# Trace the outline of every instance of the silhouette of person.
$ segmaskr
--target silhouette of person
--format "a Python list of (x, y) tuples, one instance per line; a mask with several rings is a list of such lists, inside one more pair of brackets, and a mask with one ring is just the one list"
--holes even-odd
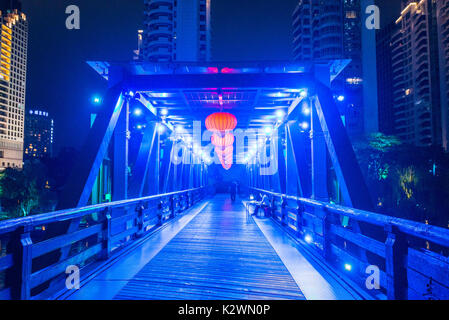
[(237, 188), (237, 184), (234, 182), (232, 182), (230, 188), (231, 200), (234, 202), (236, 199)]

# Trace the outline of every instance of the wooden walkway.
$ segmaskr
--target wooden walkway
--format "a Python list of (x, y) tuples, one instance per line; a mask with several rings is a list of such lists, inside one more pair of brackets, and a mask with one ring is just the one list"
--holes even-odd
[(131, 279), (114, 298), (119, 300), (150, 299), (216, 300), (229, 299), (251, 299), (255, 300), (270, 299), (305, 299), (303, 294), (274, 250), (252, 219), (247, 218), (242, 204), (238, 202), (232, 204), (228, 197), (218, 196), (178, 234), (145, 266)]

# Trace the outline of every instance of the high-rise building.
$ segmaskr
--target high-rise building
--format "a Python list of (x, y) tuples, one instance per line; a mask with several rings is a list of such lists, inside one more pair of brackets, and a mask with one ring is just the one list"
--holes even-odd
[(395, 134), (405, 142), (418, 146), (442, 145), (442, 110), (440, 102), (440, 92), (438, 46), (435, 0), (422, 0), (418, 2), (409, 2), (403, 9), (399, 18), (396, 22), (398, 29), (394, 34), (392, 40), (392, 57), (393, 83), (395, 130)]
[(394, 21), (378, 30), (376, 36), (377, 48), (376, 46), (377, 62), (378, 99), (379, 109), (379, 131), (388, 135), (392, 135), (395, 133), (394, 116), (394, 107), (393, 82), (392, 59), (392, 37), (397, 31), (397, 26)]
[(28, 23), (25, 15), (19, 11), (21, 4), (17, 1), (7, 1), (0, 2), (1, 53), (0, 62), (0, 170), (9, 167), (21, 168), (23, 164), (23, 157), (25, 101), (28, 30)]
[[(375, 67), (375, 36), (372, 30), (372, 35), (368, 33), (362, 37), (364, 23), (362, 18), (364, 14), (365, 7), (369, 0), (345, 0), (341, 1), (327, 0), (300, 0), (293, 14), (293, 37), (294, 59), (298, 61), (308, 61), (342, 59), (351, 59), (351, 62), (338, 78), (332, 83), (332, 89), (336, 95), (344, 97), (344, 101), (339, 101), (340, 111), (344, 117), (346, 127), (350, 134), (360, 134), (364, 132), (377, 131), (377, 82), (365, 84), (365, 78), (376, 79)], [(374, 51), (374, 57), (370, 56), (365, 60), (365, 55), (370, 55), (370, 51)]]
[(24, 155), (26, 159), (41, 158), (52, 157), (53, 153), (54, 131), (54, 121), (47, 112), (39, 110), (29, 110), (25, 119), (25, 146)]
[(436, 4), (437, 8), (437, 16), (438, 34), (439, 46), (440, 68), (440, 83), (442, 114), (442, 134), (443, 146), (445, 150), (449, 150), (449, 0), (438, 0)]
[(139, 50), (139, 60), (145, 60), (159, 62), (181, 61), (185, 62), (198, 61), (206, 61), (210, 60), (210, 45), (211, 29), (210, 0), (145, 0), (145, 21)]

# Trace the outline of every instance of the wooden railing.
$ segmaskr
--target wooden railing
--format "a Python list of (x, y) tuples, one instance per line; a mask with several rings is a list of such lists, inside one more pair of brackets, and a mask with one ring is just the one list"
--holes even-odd
[[(442, 228), (412, 221), (312, 200), (290, 196), (253, 188), (253, 195), (266, 194), (270, 199), (272, 218), (278, 221), (282, 226), (306, 245), (319, 254), (339, 271), (347, 274), (354, 279), (362, 286), (377, 296), (385, 294), (388, 299), (449, 299), (449, 260), (447, 256), (449, 251), (449, 230)], [(374, 281), (377, 269), (380, 277), (376, 282), (380, 288), (376, 288)]]
[(154, 230), (183, 211), (189, 208), (202, 199), (206, 193), (204, 188), (194, 189), (135, 199), (114, 202), (32, 216), (0, 222), (0, 300), (11, 299), (40, 299), (48, 297), (65, 288), (66, 271), (68, 266), (75, 266), (87, 271), (94, 268), (102, 260), (106, 260), (136, 239)]

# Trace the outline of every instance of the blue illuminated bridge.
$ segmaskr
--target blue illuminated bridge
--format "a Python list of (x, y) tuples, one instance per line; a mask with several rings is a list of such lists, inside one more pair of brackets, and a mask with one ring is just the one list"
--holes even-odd
[[(98, 103), (89, 134), (72, 174), (60, 196), (57, 211), (0, 222), (0, 299), (296, 299), (449, 299), (449, 230), (393, 217), (376, 213), (347, 132), (351, 125), (350, 119), (340, 116), (340, 101), (351, 97), (335, 96), (330, 89), (331, 84), (347, 65), (349, 60), (308, 63), (175, 63), (171, 64), (92, 62), (88, 63), (109, 85), (109, 92)], [(205, 117), (218, 112), (233, 114), (237, 120), (234, 137), (232, 167), (225, 171), (211, 143), (211, 133), (205, 129)], [(235, 190), (236, 196), (232, 202), (229, 190)]]

